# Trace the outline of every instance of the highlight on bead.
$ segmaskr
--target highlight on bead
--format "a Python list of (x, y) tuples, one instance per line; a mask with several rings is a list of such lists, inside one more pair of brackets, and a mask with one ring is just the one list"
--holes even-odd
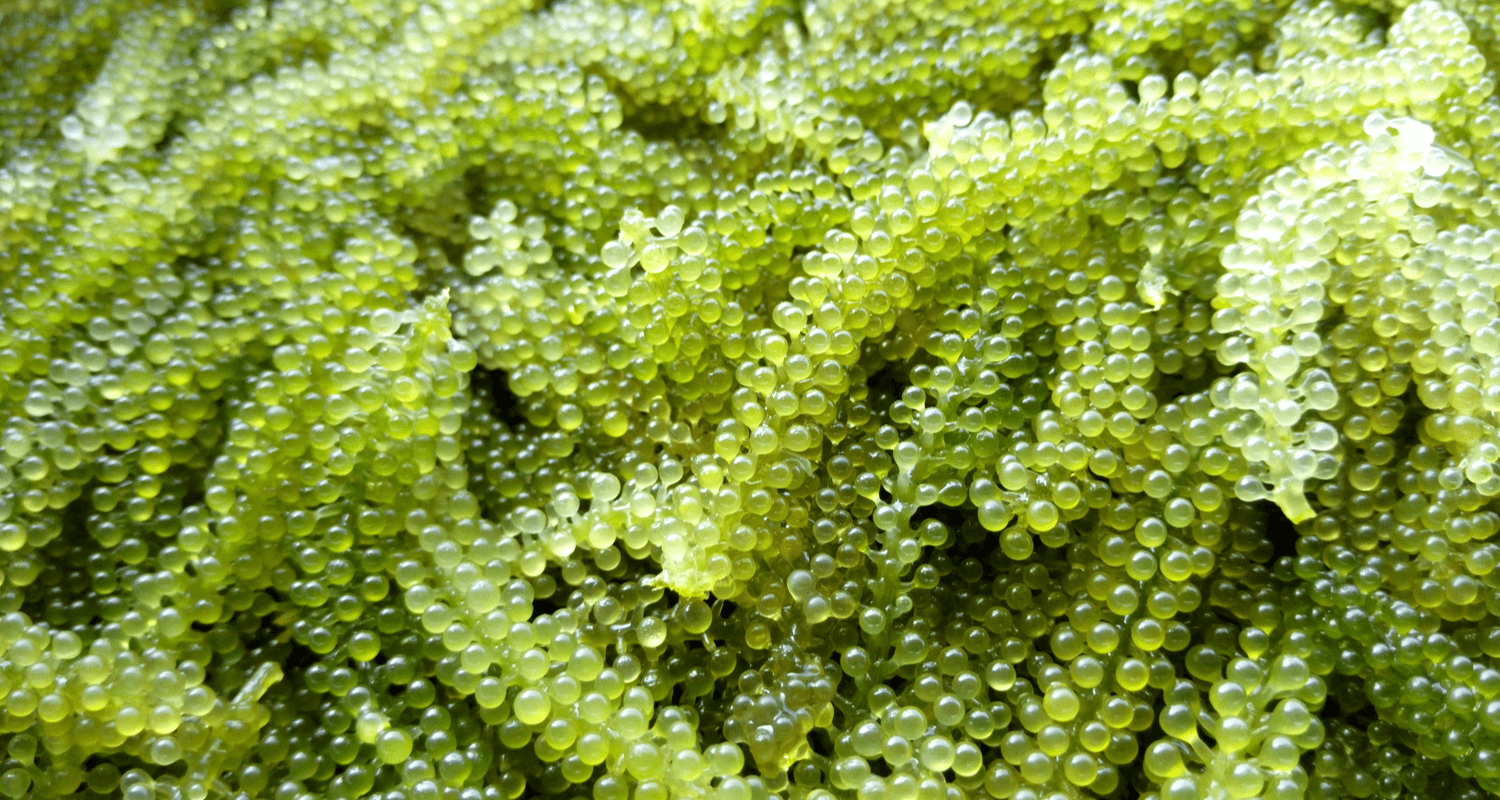
[(1154, 0), (1150, 2), (755, 0), (9, 0), (0, 11), (0, 519), (0, 798), (174, 800), (1478, 800), (1500, 791), (1500, 112), (1496, 10), (1474, 0)]

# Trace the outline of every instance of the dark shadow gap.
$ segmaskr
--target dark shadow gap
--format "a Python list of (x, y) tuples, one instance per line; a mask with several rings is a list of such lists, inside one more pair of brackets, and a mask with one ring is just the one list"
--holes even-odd
[(1269, 501), (1259, 501), (1266, 524), (1266, 537), (1273, 547), (1273, 562), (1284, 557), (1296, 558), (1296, 545), (1299, 535), (1294, 525), (1276, 504)]
[[(617, 91), (624, 106), (624, 116), (621, 127), (635, 131), (647, 140), (677, 143), (685, 140), (714, 138), (718, 132), (717, 127), (702, 120), (696, 113), (684, 114), (685, 109), (669, 102), (662, 103), (636, 100), (623, 91)], [(686, 109), (692, 113), (696, 109)]]
[(497, 420), (513, 431), (525, 424), (526, 420), (519, 400), (509, 387), (509, 377), (506, 371), (478, 366), (470, 374), (470, 383), (476, 402), (480, 404)]

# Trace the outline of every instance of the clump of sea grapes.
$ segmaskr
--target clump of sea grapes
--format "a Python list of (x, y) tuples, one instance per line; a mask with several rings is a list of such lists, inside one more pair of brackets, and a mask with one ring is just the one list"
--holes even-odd
[(1494, 10), (1476, 2), (851, 3), (236, 0), (18, 2), (0, 15), (0, 234), (0, 535), (0, 797), (202, 800), (954, 800), (1476, 798), (1500, 793), (1500, 472), (1500, 130)]

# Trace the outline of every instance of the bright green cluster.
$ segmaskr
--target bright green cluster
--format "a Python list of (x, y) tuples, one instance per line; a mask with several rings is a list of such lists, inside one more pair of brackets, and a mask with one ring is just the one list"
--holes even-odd
[(0, 751), (0, 798), (167, 800), (1344, 800), (1478, 800), (1500, 790), (1500, 16), (1477, 0), (981, 0), (972, 3), (869, 0), (554, 0), (12, 0), (0, 3)]

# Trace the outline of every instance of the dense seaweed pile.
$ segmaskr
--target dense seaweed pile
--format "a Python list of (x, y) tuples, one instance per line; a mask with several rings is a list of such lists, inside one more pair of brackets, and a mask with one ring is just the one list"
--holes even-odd
[(0, 796), (279, 800), (938, 800), (1468, 798), (1500, 791), (1500, 513), (1500, 221), (1500, 100), (1495, 99), (1496, 9), (1471, 0), (1384, 2), (742, 2), (214, 0), (10, 0), (0, 12)]

